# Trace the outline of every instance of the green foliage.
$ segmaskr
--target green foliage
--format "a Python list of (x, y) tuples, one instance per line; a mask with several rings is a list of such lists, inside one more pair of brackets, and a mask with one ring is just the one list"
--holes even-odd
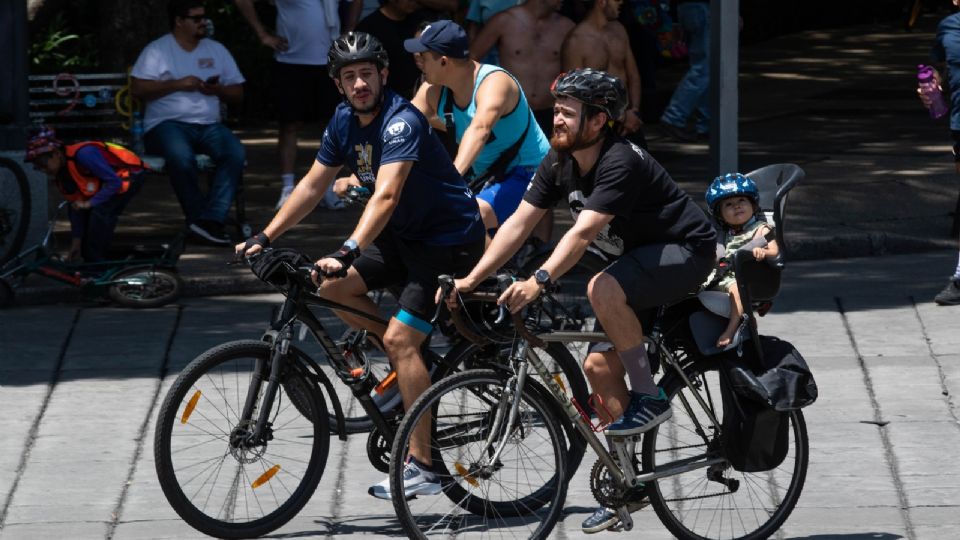
[(43, 72), (55, 72), (62, 71), (64, 67), (77, 68), (82, 68), (96, 65), (96, 55), (93, 46), (94, 40), (92, 36), (87, 35), (81, 36), (70, 32), (64, 13), (58, 13), (46, 28), (41, 30), (33, 37), (29, 50), (29, 55), (32, 66), (31, 71), (36, 73)]

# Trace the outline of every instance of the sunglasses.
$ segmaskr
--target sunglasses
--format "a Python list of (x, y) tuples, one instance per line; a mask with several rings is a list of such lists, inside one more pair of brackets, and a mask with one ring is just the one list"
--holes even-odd
[(206, 16), (204, 15), (184, 15), (180, 17), (184, 19), (189, 19), (198, 24), (202, 23), (206, 20)]

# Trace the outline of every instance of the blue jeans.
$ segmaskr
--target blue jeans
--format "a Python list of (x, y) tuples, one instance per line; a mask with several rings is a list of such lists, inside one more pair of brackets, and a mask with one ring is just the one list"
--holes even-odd
[[(245, 149), (238, 139), (227, 127), (220, 123), (204, 125), (168, 120), (157, 125), (145, 134), (145, 145), (148, 153), (160, 155), (165, 159), (165, 168), (188, 224), (201, 220), (224, 223), (234, 198), (243, 170), (245, 159)], [(196, 153), (209, 154), (216, 166), (211, 178), (210, 189), (205, 198), (201, 192), (195, 158)]]
[(676, 89), (669, 104), (661, 117), (661, 121), (682, 129), (686, 127), (688, 120), (695, 110), (700, 113), (696, 123), (696, 131), (700, 134), (707, 134), (710, 129), (710, 116), (708, 107), (710, 79), (710, 61), (709, 57), (710, 35), (710, 4), (706, 2), (686, 2), (677, 6), (679, 22), (683, 28), (688, 48), (690, 67)]

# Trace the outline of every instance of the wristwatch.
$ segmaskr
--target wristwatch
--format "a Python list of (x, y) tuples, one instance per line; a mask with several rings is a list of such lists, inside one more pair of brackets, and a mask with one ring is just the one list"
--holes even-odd
[(535, 270), (534, 277), (535, 281), (541, 288), (545, 288), (549, 287), (552, 283), (550, 275), (548, 271), (542, 268)]
[(358, 249), (358, 242), (354, 239), (348, 239), (343, 243), (343, 247), (347, 249), (349, 251), (354, 251)]

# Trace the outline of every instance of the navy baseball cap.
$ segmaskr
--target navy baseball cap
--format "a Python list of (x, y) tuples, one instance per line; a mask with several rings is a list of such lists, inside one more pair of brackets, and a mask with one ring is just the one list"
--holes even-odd
[(419, 38), (408, 39), (404, 41), (404, 48), (409, 52), (414, 53), (432, 51), (444, 56), (461, 59), (469, 57), (469, 43), (467, 35), (463, 28), (451, 20), (440, 20), (429, 25), (424, 29)]

